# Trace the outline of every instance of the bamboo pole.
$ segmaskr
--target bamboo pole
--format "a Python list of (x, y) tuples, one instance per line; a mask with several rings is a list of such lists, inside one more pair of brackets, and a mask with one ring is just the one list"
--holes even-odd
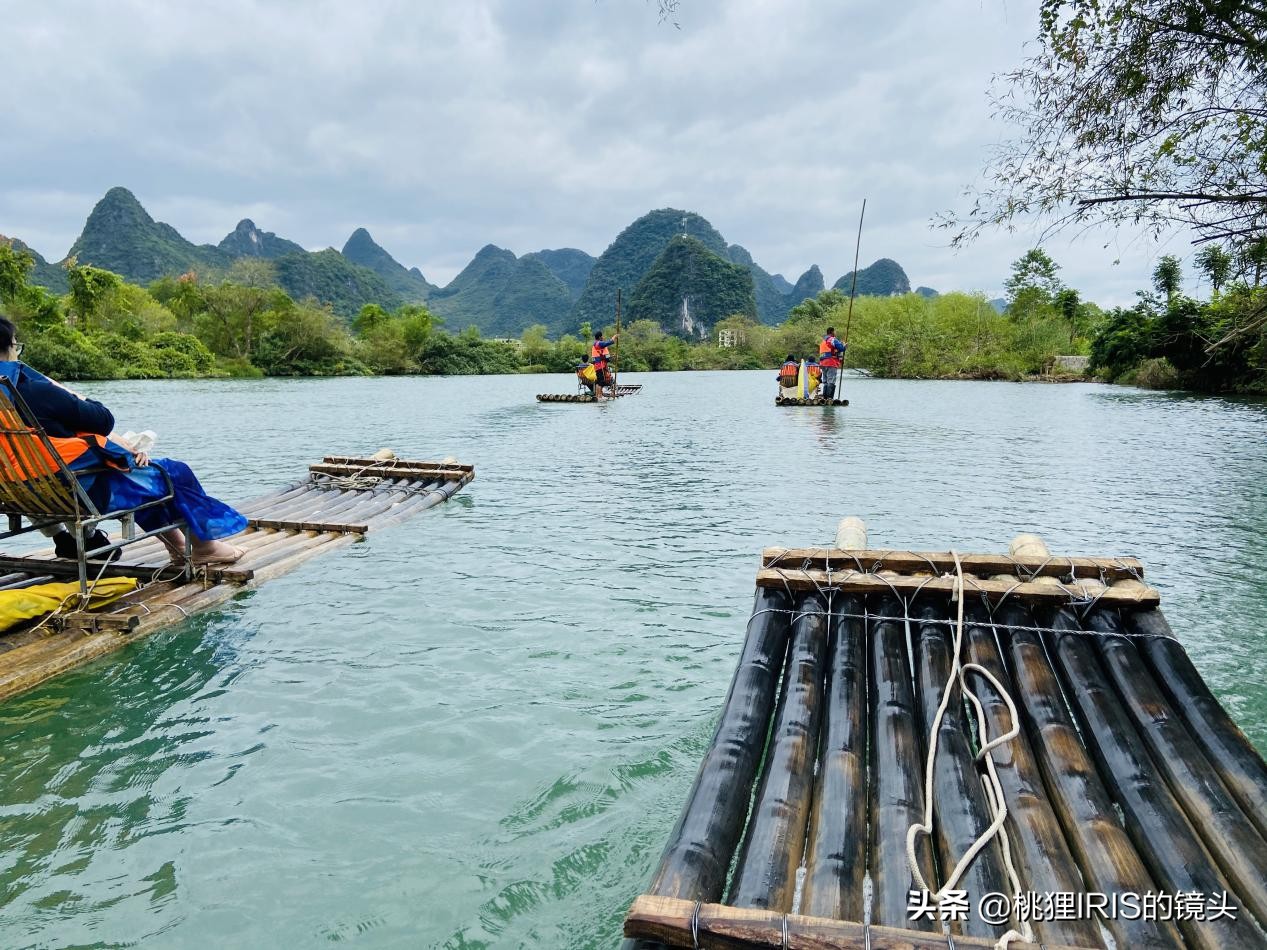
[[(1152, 678), (1149, 669), (1133, 642), (1123, 636), (1106, 635), (1099, 640), (1104, 664), (1126, 710), (1143, 739), (1155, 765), (1218, 865), (1235, 888), (1241, 903), (1250, 908), (1260, 922), (1267, 921), (1267, 843), (1241, 809)], [(1108, 635), (1124, 632), (1118, 616), (1099, 610), (1088, 619), (1086, 627)]]
[[(1054, 654), (1056, 667), (1068, 698), (1080, 719), (1081, 733), (1124, 814), (1126, 828), (1156, 882), (1166, 891), (1196, 891), (1206, 895), (1234, 891), (1159, 775), (1156, 766), (1102, 668), (1097, 647), (1087, 635), (1065, 634), (1056, 636)], [(1246, 915), (1231, 920), (1177, 921), (1189, 945), (1207, 949), (1262, 946), (1262, 939)], [(1060, 611), (1067, 622), (1076, 623), (1067, 608)]]
[[(992, 822), (968, 738), (968, 724), (963, 709), (964, 699), (956, 689), (938, 728), (933, 773), (935, 819), (932, 837), (942, 875), (946, 875)], [(917, 705), (920, 711), (921, 736), (929, 737), (946, 684), (950, 680), (953, 658), (947, 606), (926, 602), (913, 608), (917, 622), (912, 635)], [(957, 886), (974, 896), (1003, 891), (1007, 885), (997, 839), (987, 844), (968, 867)], [(1005, 929), (982, 920), (972, 906), (965, 920), (952, 922), (952, 930), (957, 934), (985, 938), (1000, 936)]]
[(814, 594), (797, 602), (787, 663), (763, 773), (742, 849), (736, 865), (728, 903), (742, 907), (754, 907), (786, 912), (792, 910), (798, 868), (803, 857), (807, 820), (811, 802), (814, 767), (822, 710), (823, 667), (828, 637), (826, 600)]
[[(1008, 809), (1006, 827), (1012, 859), (1023, 889), (1037, 893), (1078, 892), (1086, 887), (1048, 796), (1025, 728), (1017, 736), (990, 753)], [(979, 604), (968, 604), (965, 611), (965, 639), (967, 661), (984, 667), (996, 678), (1018, 706), (1019, 719), (1024, 720), (1021, 692), (1007, 671), (989, 615)], [(1032, 920), (1033, 931), (1043, 945), (1063, 943), (1089, 947), (1103, 946), (1097, 923), (1087, 919), (1059, 920)], [(986, 678), (971, 672), (968, 679), (981, 704), (988, 736), (1005, 735), (1013, 726), (1013, 719), (1002, 696)], [(1006, 621), (1032, 625), (1032, 618), (1019, 606), (1005, 605)]]
[(1162, 688), (1226, 786), (1261, 832), (1267, 834), (1267, 764), (1239, 727), (1215, 697), (1182, 646), (1176, 639), (1160, 610), (1133, 612), (1126, 621), (1130, 632), (1142, 636), (1141, 649)]
[[(915, 707), (904, 623), (898, 619), (904, 611), (901, 603), (891, 595), (882, 595), (868, 608), (869, 648), (872, 795), (870, 809), (872, 900), (872, 922), (888, 926), (912, 925), (915, 929), (934, 930), (938, 925), (923, 919), (913, 923), (908, 920), (908, 893), (915, 885), (907, 863), (906, 840), (909, 827), (923, 820), (924, 798), (921, 770), (924, 759), (924, 742), (917, 729), (918, 712)], [(918, 852), (925, 880), (935, 887), (931, 853), (924, 839)]]
[(847, 920), (864, 920), (864, 879), (867, 863), (867, 826), (868, 796), (866, 758), (867, 710), (865, 624), (861, 617), (863, 605), (861, 597), (846, 595), (837, 597), (831, 606), (841, 614), (833, 618), (828, 651), (825, 718), (822, 735), (822, 749), (809, 823), (807, 856), (801, 908), (806, 915)]
[(783, 592), (762, 590), (757, 592), (745, 642), (714, 736), (648, 889), (649, 894), (693, 900), (720, 901), (731, 860), (742, 833), (756, 774), (765, 746), (776, 691), (788, 646), (791, 602)]

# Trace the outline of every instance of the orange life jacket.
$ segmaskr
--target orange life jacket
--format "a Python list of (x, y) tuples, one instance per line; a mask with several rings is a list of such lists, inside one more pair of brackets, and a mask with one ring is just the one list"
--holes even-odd
[(815, 364), (807, 364), (807, 370), (810, 377), (814, 379), (821, 379), (822, 375), (822, 369), (821, 365)]
[(839, 368), (841, 365), (841, 360), (834, 345), (838, 340), (833, 336), (827, 336), (819, 343), (819, 365), (825, 367), (830, 367)]
[(780, 370), (779, 379), (781, 385), (788, 388), (793, 387), (797, 384), (799, 373), (799, 362), (788, 361), (783, 364)]
[[(53, 470), (57, 470), (57, 461), (47, 450), (40, 439), (17, 437), (23, 447), (29, 447), (31, 455), (15, 452), (11, 439), (0, 439), (0, 445), (9, 467), (4, 473), (0, 473), (0, 481), (26, 481), (31, 477), (45, 474), (44, 465)], [(66, 466), (72, 468), (80, 461), (96, 461), (89, 457), (91, 444), (106, 448), (106, 438), (95, 434), (85, 433), (71, 437), (49, 437), (49, 442), (56, 454)], [(18, 478), (12, 478), (14, 472)]]
[(604, 365), (610, 357), (610, 353), (608, 347), (600, 347), (597, 343), (591, 346), (591, 358), (600, 360)]

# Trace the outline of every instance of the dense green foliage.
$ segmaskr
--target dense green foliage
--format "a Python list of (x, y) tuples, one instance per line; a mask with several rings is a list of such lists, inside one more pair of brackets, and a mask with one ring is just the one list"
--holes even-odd
[(566, 284), (555, 275), (540, 258), (528, 255), (518, 260), (509, 276), (493, 300), (490, 316), (481, 322), (481, 328), (492, 336), (505, 337), (517, 336), (529, 325), (544, 324), (554, 333), (569, 325), (569, 315), (573, 306), (572, 295)]
[(1202, 302), (1178, 293), (1181, 277), (1178, 260), (1162, 257), (1154, 274), (1154, 292), (1139, 292), (1139, 302), (1132, 308), (1118, 308), (1108, 314), (1091, 344), (1092, 368), (1102, 378), (1154, 388), (1186, 388), (1210, 392), (1267, 393), (1267, 290), (1253, 279), (1251, 270), (1242, 271), (1251, 277), (1223, 286), (1233, 257), (1225, 252), (1227, 263), (1218, 255), (1207, 255), (1202, 267), (1212, 285), (1212, 299)]
[[(910, 293), (911, 289), (909, 279), (904, 270), (897, 262), (883, 257), (857, 272), (857, 282), (856, 293), (861, 296), (885, 296)], [(854, 272), (850, 271), (838, 279), (833, 286), (849, 294), (853, 287)]]
[(648, 319), (685, 337), (700, 339), (711, 338), (713, 325), (728, 315), (745, 314), (755, 319), (757, 315), (752, 276), (746, 267), (730, 263), (713, 253), (701, 242), (691, 237), (677, 236), (672, 239), (639, 283), (629, 300), (628, 308), (631, 319)]

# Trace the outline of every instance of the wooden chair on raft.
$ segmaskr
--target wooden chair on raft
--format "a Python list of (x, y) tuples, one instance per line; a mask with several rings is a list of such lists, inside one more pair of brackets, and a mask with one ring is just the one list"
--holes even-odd
[[(56, 451), (49, 437), (9, 379), (0, 375), (0, 514), (7, 515), (8, 530), (0, 533), (0, 540), (63, 522), (77, 542), (77, 576), (82, 597), (88, 597), (89, 558), (103, 559), (115, 550), (174, 528), (181, 528), (185, 537), (184, 564), (179, 573), (185, 580), (192, 577), (192, 536), (183, 520), (140, 533), (136, 532), (135, 513), (167, 503), (175, 496), (170, 478), (163, 472), (167, 492), (163, 497), (132, 508), (100, 512), (77, 477)], [(123, 524), (122, 540), (86, 551), (86, 539), (102, 521), (119, 520)], [(79, 470), (79, 475), (109, 471), (105, 465)], [(23, 527), (24, 518), (30, 523)]]

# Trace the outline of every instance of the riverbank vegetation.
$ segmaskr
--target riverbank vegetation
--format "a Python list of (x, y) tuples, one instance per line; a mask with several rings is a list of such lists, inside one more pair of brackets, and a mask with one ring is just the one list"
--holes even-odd
[[(451, 334), (423, 304), (389, 309), (370, 303), (348, 322), (311, 298), (297, 301), (279, 288), (269, 262), (241, 259), (219, 279), (202, 280), (192, 273), (139, 287), (104, 269), (73, 264), (67, 268), (69, 292), (58, 296), (26, 281), (32, 259), (22, 251), (0, 244), (0, 305), (19, 324), (28, 362), (56, 378), (71, 379), (399, 374), (569, 373), (587, 354), (593, 328), (588, 324), (552, 340), (542, 325), (529, 327), (518, 340), (485, 340), (474, 327)], [(636, 320), (622, 329), (619, 366), (632, 371), (774, 368), (791, 352), (802, 358), (815, 354), (826, 325), (852, 332), (849, 365), (892, 377), (1022, 378), (1048, 371), (1056, 354), (1086, 351), (1089, 331), (1099, 312), (1057, 281), (1055, 263), (1036, 250), (1014, 265), (1006, 313), (1000, 313), (983, 296), (956, 293), (927, 297), (916, 294), (857, 298), (850, 315), (847, 295), (833, 288), (799, 304), (779, 327), (766, 326), (744, 312), (718, 320), (710, 341), (696, 343), (668, 333), (652, 320)], [(722, 330), (733, 345), (718, 346)]]

